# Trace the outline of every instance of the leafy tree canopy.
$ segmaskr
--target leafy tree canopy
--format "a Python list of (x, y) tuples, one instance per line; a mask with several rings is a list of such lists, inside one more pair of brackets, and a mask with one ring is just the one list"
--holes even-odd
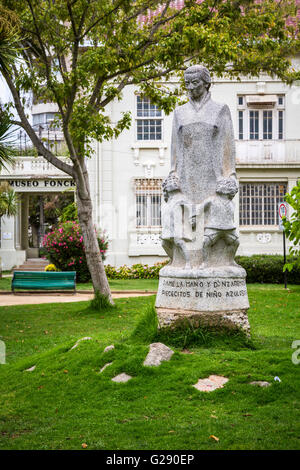
[(1, 0), (1, 5), (10, 11), (10, 15), (19, 14), (21, 27), (23, 63), (15, 71), (14, 81), (18, 91), (34, 91), (35, 100), (54, 102), (58, 105), (67, 142), (73, 155), (93, 138), (101, 141), (115, 137), (130, 124), (130, 115), (126, 112), (113, 126), (105, 108), (114, 98), (121, 99), (121, 92), (126, 85), (135, 84), (168, 114), (174, 107), (178, 90), (168, 91), (158, 83), (162, 77), (169, 78), (173, 72), (184, 69), (187, 63), (203, 63), (218, 77), (226, 72), (230, 77), (238, 77), (242, 74), (258, 75), (262, 71), (278, 76), (288, 83), (298, 75), (290, 69), (288, 57), (297, 50), (299, 43), (294, 29), (286, 23), (287, 16), (294, 15), (295, 2), (268, 0), (258, 3), (252, 0), (186, 0), (184, 8), (176, 9), (172, 1), (161, 2), (156, 0)]

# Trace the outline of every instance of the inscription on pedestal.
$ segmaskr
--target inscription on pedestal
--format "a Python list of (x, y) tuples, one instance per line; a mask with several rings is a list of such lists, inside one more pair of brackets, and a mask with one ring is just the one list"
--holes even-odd
[[(247, 292), (245, 279), (211, 278), (192, 280), (188, 279), (168, 278), (161, 278), (158, 291), (156, 305), (158, 307), (163, 307), (187, 309), (193, 309), (210, 311), (219, 310), (229, 310), (238, 308), (249, 308)], [(189, 304), (186, 303), (185, 299), (189, 299)]]

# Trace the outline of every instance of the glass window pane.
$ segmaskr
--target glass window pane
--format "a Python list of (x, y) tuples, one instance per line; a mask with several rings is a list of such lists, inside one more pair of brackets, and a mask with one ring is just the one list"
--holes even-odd
[(278, 139), (281, 140), (283, 139), (283, 111), (279, 111), (278, 114)]
[(243, 111), (239, 111), (239, 117), (238, 115), (239, 119), (239, 139), (242, 140), (243, 140), (243, 119), (244, 113)]
[(254, 111), (252, 109), (249, 113), (249, 124), (250, 134), (249, 136), (251, 140), (258, 140), (259, 138), (259, 115), (258, 111)]
[(278, 204), (282, 202), (287, 189), (286, 183), (240, 183), (240, 189), (239, 193), (240, 203), (240, 211), (239, 218), (241, 226), (245, 225), (252, 226), (258, 225), (267, 226), (275, 226), (279, 224)]

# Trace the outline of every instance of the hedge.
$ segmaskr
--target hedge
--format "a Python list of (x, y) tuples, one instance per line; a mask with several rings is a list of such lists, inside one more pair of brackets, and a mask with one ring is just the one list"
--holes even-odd
[[(284, 281), (283, 267), (284, 265), (283, 256), (277, 255), (254, 255), (249, 257), (245, 256), (237, 256), (235, 260), (240, 265), (247, 271), (247, 283), (263, 283), (282, 284)], [(298, 266), (295, 266), (291, 272), (287, 272), (287, 281), (291, 284), (300, 284), (300, 267), (298, 263)], [(294, 259), (287, 256), (287, 262), (291, 261)]]
[(160, 269), (167, 264), (168, 264), (168, 260), (162, 262), (158, 262), (151, 266), (144, 264), (136, 264), (130, 267), (125, 265), (118, 268), (110, 265), (105, 265), (105, 269), (108, 279), (158, 279)]
[[(283, 271), (283, 257), (279, 255), (254, 255), (249, 257), (245, 256), (237, 256), (235, 261), (247, 271), (247, 283), (264, 283), (281, 284), (284, 282)], [(105, 269), (108, 279), (158, 279), (160, 269), (168, 263), (168, 260), (163, 262), (159, 262), (152, 266), (140, 264), (136, 264), (130, 267), (125, 265), (118, 268), (106, 264)], [(295, 266), (292, 271), (287, 273), (288, 284), (300, 284), (300, 266)]]

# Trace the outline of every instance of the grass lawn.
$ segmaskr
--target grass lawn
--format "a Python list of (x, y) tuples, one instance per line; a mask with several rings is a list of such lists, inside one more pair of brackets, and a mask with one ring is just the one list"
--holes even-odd
[[(173, 341), (170, 337), (163, 340), (176, 351), (170, 361), (154, 368), (142, 367), (149, 343), (162, 339), (153, 333), (151, 312), (154, 296), (118, 299), (115, 308), (98, 313), (90, 309), (87, 302), (9, 307), (0, 307), (0, 338), (6, 343), (8, 364), (0, 366), (0, 449), (82, 449), (82, 443), (87, 444), (87, 449), (273, 449), (300, 449), (300, 366), (292, 363), (292, 342), (300, 339), (300, 286), (292, 286), (286, 292), (281, 285), (248, 285), (250, 305), (249, 316), (252, 332), (252, 344), (248, 344), (237, 337), (227, 339), (206, 335), (198, 335), (198, 342), (188, 344), (192, 337), (183, 338), (180, 346), (178, 335)], [(210, 393), (197, 391), (192, 385), (211, 374), (225, 375), (229, 380), (225, 387)], [(110, 379), (123, 371), (134, 376), (127, 384), (118, 384)], [(266, 380), (272, 384), (268, 389), (249, 385), (253, 380)], [(92, 340), (80, 342), (76, 349), (70, 350), (76, 340), (85, 336), (91, 336)], [(116, 348), (104, 354), (103, 348), (113, 343)], [(113, 362), (102, 374), (98, 372), (107, 362)], [(183, 346), (188, 347), (192, 355), (181, 352)], [(280, 376), (281, 382), (274, 382), (274, 376)], [(24, 370), (36, 365), (32, 373)], [(213, 434), (219, 441), (212, 439)]]
[[(109, 280), (109, 283), (112, 290), (141, 290), (156, 291), (158, 286), (158, 279), (131, 279), (127, 280)], [(0, 290), (11, 291), (11, 277), (9, 278), (4, 277), (0, 279)], [(87, 283), (76, 283), (77, 290), (91, 290), (93, 289), (91, 281)]]

